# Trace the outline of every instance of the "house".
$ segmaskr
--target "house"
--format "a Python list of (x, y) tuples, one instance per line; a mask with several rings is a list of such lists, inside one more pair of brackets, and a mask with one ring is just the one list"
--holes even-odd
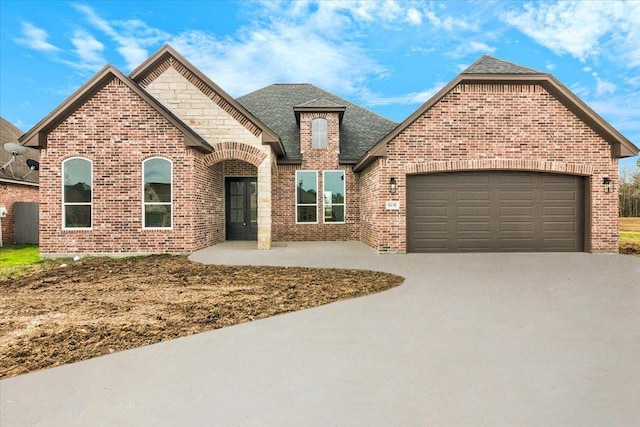
[[(0, 219), (1, 224), (0, 235), (0, 246), (16, 243), (15, 228), (17, 203), (37, 203), (39, 191), (39, 170), (32, 170), (27, 164), (27, 160), (38, 161), (39, 157), (39, 150), (32, 148), (28, 148), (26, 153), (14, 156), (10, 151), (3, 149), (7, 143), (16, 143), (23, 132), (0, 116), (0, 167), (0, 203), (0, 207), (6, 208), (6, 216)], [(28, 239), (17, 243), (37, 243), (37, 240)], [(37, 223), (32, 225), (37, 228)]]
[(618, 158), (637, 154), (639, 149), (552, 76), (484, 55), (404, 121), (398, 124), (310, 84), (275, 84), (234, 99), (167, 44), (127, 76), (112, 66), (106, 66), (19, 140), (41, 150), (40, 188), (41, 194), (40, 250), (43, 256), (85, 253), (189, 252), (229, 240), (255, 240), (259, 249), (269, 249), (274, 241), (359, 240), (380, 252), (533, 251), (617, 252)]

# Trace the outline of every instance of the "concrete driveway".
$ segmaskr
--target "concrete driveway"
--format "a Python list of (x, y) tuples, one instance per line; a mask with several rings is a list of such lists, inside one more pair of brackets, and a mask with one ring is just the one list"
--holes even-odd
[(195, 261), (214, 263), (365, 268), (393, 272), (407, 277), (403, 285), (386, 292), (192, 336), (6, 380), (0, 382), (0, 423), (3, 427), (40, 425), (53, 426), (450, 426), (639, 426), (640, 418), (640, 258), (617, 255), (565, 254), (495, 254), (379, 255), (357, 242), (292, 244), (260, 252), (244, 244), (224, 244), (192, 254)]

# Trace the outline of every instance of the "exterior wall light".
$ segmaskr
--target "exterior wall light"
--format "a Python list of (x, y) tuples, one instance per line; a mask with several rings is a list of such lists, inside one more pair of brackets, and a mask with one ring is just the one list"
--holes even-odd
[(396, 178), (392, 177), (389, 181), (389, 190), (391, 194), (396, 194), (398, 186), (397, 185)]
[(613, 183), (611, 179), (607, 176), (603, 177), (603, 183), (604, 189), (606, 193), (611, 193), (613, 189)]

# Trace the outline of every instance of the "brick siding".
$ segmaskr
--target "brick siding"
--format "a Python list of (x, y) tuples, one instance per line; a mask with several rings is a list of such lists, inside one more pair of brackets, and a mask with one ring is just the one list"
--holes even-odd
[[(358, 240), (360, 229), (360, 203), (359, 176), (354, 174), (351, 166), (339, 164), (339, 124), (338, 113), (300, 113), (300, 141), (303, 160), (301, 165), (278, 165), (278, 172), (272, 183), (273, 208), (272, 213), (273, 229), (273, 241), (310, 241), (333, 240)], [(295, 175), (297, 170), (313, 170), (318, 171), (318, 224), (296, 224), (296, 215), (295, 198), (296, 194)], [(323, 199), (322, 195), (323, 181), (323, 171), (342, 169), (345, 173), (345, 224), (323, 223)], [(327, 148), (312, 148), (312, 120), (319, 117), (327, 119)]]
[(2, 238), (1, 245), (9, 245), (15, 243), (15, 220), (13, 203), (18, 202), (38, 202), (39, 196), (39, 188), (36, 186), (31, 186), (0, 182), (0, 206), (7, 207), (7, 217), (0, 219), (2, 228), (1, 232)]
[[(184, 146), (183, 134), (119, 80), (113, 79), (48, 134), (48, 146), (41, 153), (40, 186), (40, 251), (43, 256), (79, 253), (127, 253), (188, 252), (204, 245), (207, 241), (196, 241), (195, 228), (205, 233), (205, 224), (196, 220), (201, 210), (211, 206), (210, 196), (202, 191), (208, 187), (207, 177), (196, 166), (205, 164), (201, 158), (196, 162), (197, 152)], [(173, 226), (171, 230), (143, 230), (142, 225), (142, 163), (145, 159), (159, 155), (173, 162)], [(62, 187), (62, 162), (69, 157), (83, 157), (92, 161), (93, 169), (92, 202), (93, 227), (89, 230), (63, 230), (61, 201)]]
[[(594, 252), (616, 252), (618, 242), (618, 192), (604, 193), (602, 178), (608, 175), (618, 189), (618, 159), (612, 158), (610, 145), (541, 86), (534, 84), (459, 84), (389, 143), (387, 149), (387, 158), (377, 160), (362, 173), (363, 191), (362, 221), (364, 231), (362, 240), (380, 251), (406, 252), (406, 175), (447, 171), (497, 169), (522, 170), (573, 174), (587, 176), (587, 192), (591, 201), (587, 221), (587, 249)], [(384, 211), (384, 200), (393, 200), (385, 189), (390, 177), (396, 177), (399, 187), (395, 199), (401, 202), (400, 212)], [(372, 195), (370, 190), (383, 189)]]

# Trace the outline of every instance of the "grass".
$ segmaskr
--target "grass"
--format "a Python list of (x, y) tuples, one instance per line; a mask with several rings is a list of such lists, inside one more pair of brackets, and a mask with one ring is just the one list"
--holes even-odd
[(620, 244), (629, 244), (640, 245), (640, 217), (629, 217), (625, 218), (619, 218), (620, 230)]
[(27, 273), (31, 270), (33, 265), (37, 264), (42, 262), (39, 255), (39, 249), (37, 245), (12, 245), (0, 247), (0, 279), (16, 277)]

